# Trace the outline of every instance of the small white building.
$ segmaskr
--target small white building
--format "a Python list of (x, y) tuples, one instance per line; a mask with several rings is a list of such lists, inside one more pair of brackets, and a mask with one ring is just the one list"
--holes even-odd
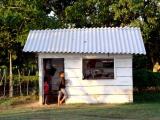
[[(76, 28), (70, 29), (38, 30), (34, 30), (30, 31), (25, 45), (23, 51), (26, 52), (35, 52), (38, 54), (39, 68), (39, 91), (40, 101), (42, 104), (43, 92), (43, 83), (44, 77), (50, 75), (50, 80), (51, 92), (58, 90), (59, 80), (58, 75), (59, 71), (64, 71), (66, 80), (66, 89), (68, 94), (68, 98), (66, 101), (67, 105), (69, 103), (126, 103), (133, 102), (133, 88), (132, 65), (132, 58), (133, 54), (146, 54), (141, 33), (139, 28), (127, 27), (121, 28), (123, 27), (109, 28)], [(52, 74), (52, 67), (56, 68), (55, 73)]]

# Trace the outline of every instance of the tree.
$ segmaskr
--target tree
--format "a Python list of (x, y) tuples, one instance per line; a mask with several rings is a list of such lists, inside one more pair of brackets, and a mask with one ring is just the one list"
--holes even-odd
[[(54, 16), (48, 16), (44, 8), (43, 0), (31, 0), (33, 1), (27, 0), (3, 0), (1, 1), (0, 2), (0, 48), (3, 52), (2, 51), (1, 55), (8, 56), (7, 62), (3, 62), (3, 64), (8, 64), (9, 62), (10, 73), (9, 92), (9, 96), (12, 97), (13, 95), (13, 89), (12, 70), (12, 60), (15, 60), (22, 57), (17, 55), (21, 51), (17, 49), (20, 48), (22, 52), (22, 47), (24, 44), (26, 40), (28, 33), (29, 30), (32, 29), (56, 28), (57, 27), (60, 25), (59, 23)], [(18, 65), (22, 65), (24, 64), (20, 64)]]
[(51, 11), (54, 12), (54, 13), (58, 19), (59, 20), (63, 23), (65, 24), (64, 18), (65, 14), (65, 10), (68, 6), (73, 5), (75, 1), (78, 1), (76, 0), (46, 0), (44, 4), (45, 9), (46, 13), (50, 13)]
[(159, 54), (160, 48), (160, 0), (108, 0), (110, 1), (104, 0), (78, 0), (71, 5), (66, 7), (65, 9), (65, 13), (64, 20), (68, 28), (69, 27), (105, 27), (103, 26), (110, 27), (118, 27), (122, 26), (122, 27), (126, 26), (135, 27), (140, 27), (141, 29), (146, 48), (147, 52), (148, 62), (152, 62), (150, 64), (150, 69), (152, 69), (153, 65), (158, 61), (160, 61), (160, 52)]
[(114, 26), (113, 15), (112, 16), (110, 5), (114, 3), (114, 0), (108, 0), (110, 1), (104, 0), (79, 0), (75, 2), (74, 3), (72, 6), (68, 6), (65, 10), (65, 18), (64, 18), (67, 25), (74, 27), (92, 27), (109, 26)]

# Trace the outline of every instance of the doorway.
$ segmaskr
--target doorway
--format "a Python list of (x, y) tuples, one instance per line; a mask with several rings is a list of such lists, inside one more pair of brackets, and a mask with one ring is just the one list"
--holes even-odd
[(49, 85), (49, 89), (47, 102), (48, 104), (52, 104), (57, 103), (58, 94), (59, 84), (59, 73), (60, 71), (64, 71), (64, 58), (46, 58), (48, 59), (43, 59), (44, 76), (45, 79), (46, 77)]

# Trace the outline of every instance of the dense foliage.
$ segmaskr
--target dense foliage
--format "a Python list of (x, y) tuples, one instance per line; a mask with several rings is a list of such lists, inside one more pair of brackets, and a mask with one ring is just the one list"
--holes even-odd
[(3, 0), (1, 1), (0, 2), (0, 48), (1, 52), (0, 55), (2, 56), (1, 59), (0, 64), (3, 65), (7, 65), (8, 67), (8, 52), (11, 51), (13, 52), (12, 58), (13, 60), (17, 60), (15, 64), (16, 65), (22, 65), (24, 64), (22, 60), (23, 56), (22, 49), (27, 37), (29, 30), (35, 29), (39, 29), (56, 28), (60, 26), (60, 25), (56, 19), (55, 17), (49, 16), (46, 14), (43, 3), (45, 1), (41, 0), (31, 0), (33, 1), (27, 0)]
[(142, 92), (144, 90), (156, 91), (160, 91), (160, 73), (153, 72), (145, 69), (137, 69), (139, 70), (134, 70), (133, 75), (133, 83), (134, 87), (138, 89), (139, 92)]
[[(51, 29), (55, 28), (86, 27), (122, 27), (127, 26), (140, 27), (141, 29), (146, 48), (147, 54), (146, 56), (134, 56), (134, 68), (136, 69), (143, 68), (152, 70), (153, 66), (156, 62), (160, 62), (160, 4), (160, 0), (1, 0), (0, 3), (0, 54), (0, 67), (6, 67), (7, 75), (9, 75), (8, 73), (10, 70), (10, 81), (15, 80), (12, 77), (12, 68), (13, 70), (13, 74), (18, 75), (14, 71), (16, 67), (20, 72), (25, 71), (24, 69), (35, 71), (37, 71), (37, 64), (36, 55), (34, 54), (23, 53), (22, 49), (27, 38), (29, 30), (34, 29)], [(141, 81), (147, 82), (146, 78), (147, 79), (152, 79), (147, 71), (141, 74), (145, 78)], [(136, 79), (140, 80), (139, 72), (137, 72)], [(10, 86), (14, 83), (10, 82)], [(28, 71), (23, 73), (28, 74)], [(149, 77), (147, 78), (145, 76), (145, 75)]]

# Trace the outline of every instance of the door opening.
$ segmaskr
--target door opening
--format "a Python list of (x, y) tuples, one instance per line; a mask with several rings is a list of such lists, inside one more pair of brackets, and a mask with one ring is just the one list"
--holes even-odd
[(57, 103), (58, 92), (59, 86), (59, 73), (60, 71), (64, 71), (64, 59), (62, 58), (46, 58), (48, 59), (43, 59), (44, 75), (43, 81), (44, 79), (48, 79), (47, 80), (49, 87), (49, 91), (47, 97), (47, 104)]

